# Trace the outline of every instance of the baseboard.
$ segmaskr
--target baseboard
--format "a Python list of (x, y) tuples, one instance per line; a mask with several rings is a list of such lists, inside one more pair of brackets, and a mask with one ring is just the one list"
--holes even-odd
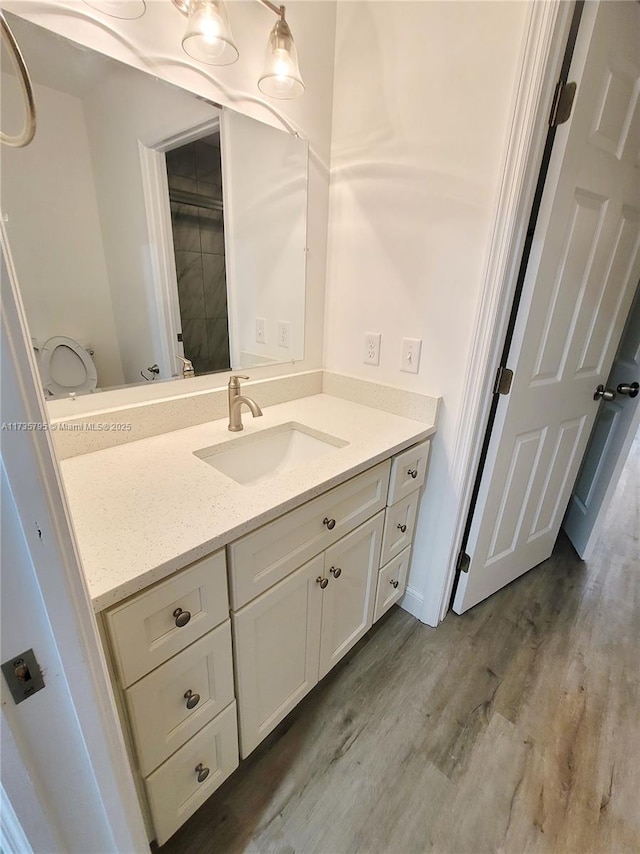
[(404, 596), (399, 603), (400, 607), (415, 617), (421, 620), (424, 607), (424, 596), (413, 588), (407, 585)]

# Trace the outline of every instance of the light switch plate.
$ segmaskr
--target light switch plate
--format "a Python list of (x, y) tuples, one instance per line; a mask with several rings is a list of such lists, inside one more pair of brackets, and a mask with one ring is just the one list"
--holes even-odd
[(266, 334), (265, 329), (266, 323), (264, 318), (258, 317), (256, 319), (256, 343), (266, 343)]
[(402, 344), (401, 367), (402, 372), (418, 373), (420, 360), (422, 339), (404, 338)]

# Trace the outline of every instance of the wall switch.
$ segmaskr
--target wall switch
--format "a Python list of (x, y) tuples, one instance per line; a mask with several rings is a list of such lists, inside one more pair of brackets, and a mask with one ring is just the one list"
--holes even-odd
[(420, 360), (422, 339), (404, 338), (402, 342), (401, 371), (413, 373), (418, 373)]
[(33, 650), (30, 649), (2, 664), (1, 668), (10, 691), (16, 705), (46, 686)]
[(363, 360), (365, 364), (375, 365), (379, 365), (380, 354), (381, 334), (379, 333), (365, 333), (364, 340), (364, 356)]
[(278, 335), (277, 340), (278, 346), (285, 348), (290, 348), (290, 336), (291, 326), (289, 321), (278, 321), (277, 327), (278, 331)]
[(256, 320), (256, 343), (266, 343), (266, 335), (265, 331), (266, 323), (264, 318), (258, 317)]

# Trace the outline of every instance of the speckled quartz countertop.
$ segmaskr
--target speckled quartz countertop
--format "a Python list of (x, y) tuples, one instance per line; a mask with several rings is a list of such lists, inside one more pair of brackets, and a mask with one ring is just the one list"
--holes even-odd
[[(60, 466), (94, 611), (101, 611), (314, 497), (434, 433), (436, 427), (323, 394), (265, 408), (263, 417), (255, 419), (243, 408), (244, 432), (235, 434), (228, 431), (226, 418), (61, 461)], [(349, 443), (343, 447), (329, 449), (326, 455), (253, 485), (239, 485), (194, 455), (195, 450), (253, 435), (288, 422), (296, 422)]]

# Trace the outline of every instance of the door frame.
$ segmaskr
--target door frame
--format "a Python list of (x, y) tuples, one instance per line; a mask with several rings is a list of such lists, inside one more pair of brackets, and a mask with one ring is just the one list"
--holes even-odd
[(190, 126), (158, 140), (138, 141), (144, 201), (147, 221), (154, 296), (160, 339), (159, 360), (162, 377), (178, 377), (182, 372), (175, 354), (184, 355), (184, 347), (177, 337), (181, 327), (179, 299), (168, 182), (166, 167), (166, 152), (197, 140), (220, 129), (221, 115), (212, 119)]
[[(112, 690), (110, 678), (79, 556), (53, 444), (46, 406), (4, 224), (0, 221), (0, 250), (2, 294), (3, 404), (17, 422), (42, 428), (3, 433), (2, 463), (17, 511), (55, 647), (68, 688), (85, 751), (79, 761), (88, 763), (87, 774), (102, 800), (105, 815), (78, 814), (74, 821), (90, 824), (98, 819), (111, 835), (104, 845), (119, 851), (144, 851), (149, 846)], [(25, 833), (29, 834), (28, 816), (33, 816), (33, 793), (15, 780), (15, 773), (4, 781), (5, 793)], [(31, 778), (29, 731), (23, 714), (15, 718), (25, 722), (19, 733), (11, 733), (17, 748), (13, 771), (21, 762), (27, 776)], [(70, 818), (51, 813), (48, 805), (40, 803), (52, 829)], [(54, 767), (46, 768), (54, 780), (59, 779), (61, 769)], [(69, 760), (75, 768), (76, 755), (69, 749)], [(13, 727), (3, 710), (3, 723)], [(38, 799), (38, 780), (32, 782)]]
[(553, 0), (550, 2), (534, 2), (529, 11), (520, 77), (514, 91), (510, 125), (503, 160), (502, 176), (481, 295), (463, 387), (468, 391), (458, 419), (451, 469), (451, 477), (458, 499), (447, 563), (441, 567), (435, 567), (430, 590), (426, 590), (421, 617), (423, 622), (436, 627), (447, 614), (456, 577), (458, 556), (463, 538), (492, 401), (494, 382), (505, 342), (528, 226), (544, 152), (553, 97), (562, 66), (575, 3)]

